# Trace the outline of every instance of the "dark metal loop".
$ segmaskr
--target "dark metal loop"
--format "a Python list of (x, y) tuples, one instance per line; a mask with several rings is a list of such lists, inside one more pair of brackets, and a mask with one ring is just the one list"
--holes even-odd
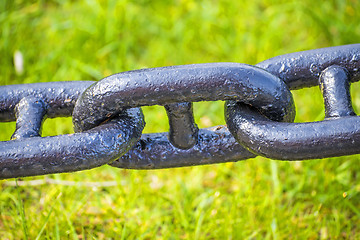
[(329, 66), (336, 65), (347, 69), (351, 81), (355, 82), (360, 80), (360, 44), (352, 44), (350, 45), (338, 46), (304, 51), (287, 54), (275, 57), (256, 64), (256, 66), (264, 69), (283, 80), (290, 89), (298, 89), (306, 87), (310, 87), (318, 85), (318, 80), (321, 72)]
[(257, 110), (243, 104), (228, 101), (226, 107), (226, 119), (229, 129), (238, 141), (250, 151), (256, 154), (275, 159), (286, 160), (297, 160), (323, 158), (354, 154), (360, 153), (360, 117), (354, 117), (349, 90), (349, 73), (345, 68), (336, 65), (325, 68), (320, 75), (319, 81), (325, 104), (325, 113), (326, 121), (306, 123), (278, 123), (266, 118), (260, 113)]
[(140, 138), (144, 125), (142, 111), (138, 108), (134, 108), (126, 111), (102, 125), (81, 133), (69, 134), (43, 138), (39, 137), (28, 138), (3, 142), (0, 143), (0, 179), (29, 176), (41, 175), (55, 173), (71, 172), (95, 168), (113, 161), (129, 150)]
[(0, 142), (0, 179), (48, 174), (52, 173), (69, 172), (94, 168), (108, 163), (118, 158), (132, 147), (140, 138), (144, 125), (143, 115), (139, 108), (130, 109), (116, 115), (112, 119), (101, 125), (85, 132), (44, 138), (39, 137), (42, 120), (47, 115), (51, 117), (70, 115), (74, 106), (75, 101), (80, 93), (93, 82), (62, 82), (60, 83), (47, 83), (6, 86), (0, 87), (0, 94), (4, 98), (0, 98), (0, 117), (2, 121), (17, 120), (17, 128), (11, 141)]
[(301, 123), (293, 123), (275, 122), (268, 119), (256, 110), (246, 105), (240, 103), (228, 102), (226, 112), (226, 118), (229, 130), (235, 137), (237, 141), (247, 149), (255, 154), (263, 156), (268, 158), (282, 160), (298, 160), (313, 159), (355, 154), (360, 153), (360, 117), (353, 116), (331, 119), (325, 121)]
[(257, 111), (249, 106), (231, 101), (227, 102), (226, 109), (226, 121), (230, 131), (241, 144), (254, 153), (270, 158), (286, 160), (298, 160), (329, 157), (360, 153), (360, 142), (358, 138), (360, 131), (358, 117), (345, 117), (355, 115), (352, 108), (349, 90), (349, 82), (360, 81), (360, 44), (347, 45), (306, 51), (283, 55), (266, 60), (256, 65), (283, 79), (290, 89), (295, 89), (314, 86), (319, 84), (323, 95), (325, 106), (326, 121), (309, 123), (278, 123), (270, 120)]
[(46, 117), (52, 118), (56, 117), (71, 116), (76, 100), (81, 93), (94, 82), (92, 81), (71, 81), (65, 82), (53, 82), (39, 83), (15, 85), (0, 86), (0, 122), (16, 121), (16, 107), (22, 99), (26, 99), (31, 98), (43, 101), (46, 112)]
[[(276, 120), (294, 121), (295, 111), (292, 95), (282, 80), (259, 68), (243, 64), (233, 63), (213, 63), (209, 64), (199, 64), (139, 70), (121, 73), (110, 76), (90, 86), (79, 98), (73, 111), (73, 121), (76, 131), (85, 130), (99, 124), (115, 114), (127, 108), (158, 104), (163, 105), (185, 102), (225, 100), (232, 99), (246, 103), (256, 107), (270, 118)], [(189, 142), (175, 140), (172, 129), (170, 137), (176, 147), (187, 148), (195, 143), (194, 138), (196, 131), (191, 109), (188, 109), (177, 123), (181, 122), (180, 127), (188, 127), (182, 134), (179, 130), (177, 135), (188, 135)], [(170, 117), (170, 125), (175, 124), (174, 117)], [(174, 107), (184, 108), (180, 104)]]

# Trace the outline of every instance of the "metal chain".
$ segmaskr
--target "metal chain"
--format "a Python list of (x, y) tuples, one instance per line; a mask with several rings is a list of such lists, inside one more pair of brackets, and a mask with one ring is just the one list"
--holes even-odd
[[(272, 159), (297, 160), (330, 157), (360, 153), (360, 118), (356, 116), (352, 108), (349, 90), (350, 82), (360, 81), (360, 43), (287, 54), (269, 59), (254, 66), (236, 63), (210, 63), (147, 69), (124, 72), (107, 77), (97, 82), (58, 82), (0, 86), (0, 121), (16, 121), (16, 130), (10, 141), (0, 142), (0, 179), (76, 171), (93, 168), (106, 164), (116, 167), (134, 169), (155, 169), (199, 165), (243, 160), (261, 155)], [(325, 121), (306, 123), (293, 123), (295, 115), (294, 101), (290, 90), (313, 86), (320, 85), (325, 105)], [(225, 100), (225, 118), (228, 126), (218, 126), (200, 130), (194, 122), (192, 102)], [(140, 106), (163, 105), (168, 115), (170, 128), (169, 133), (141, 134), (145, 123)], [(61, 136), (41, 137), (41, 126), (44, 119), (72, 115), (75, 133)]]

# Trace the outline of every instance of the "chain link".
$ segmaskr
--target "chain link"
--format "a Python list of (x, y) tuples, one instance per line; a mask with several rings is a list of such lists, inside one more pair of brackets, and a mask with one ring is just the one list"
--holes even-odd
[[(93, 168), (106, 164), (119, 168), (150, 169), (190, 166), (243, 160), (261, 155), (272, 159), (291, 160), (311, 159), (354, 154), (360, 153), (360, 121), (353, 111), (349, 90), (349, 83), (360, 80), (360, 44), (355, 44), (293, 53), (280, 56), (262, 62), (254, 66), (236, 63), (215, 63), (187, 65), (138, 70), (120, 73), (105, 78), (97, 82), (61, 82), (0, 86), (0, 121), (16, 121), (16, 129), (11, 141), (0, 142), (0, 179), (76, 171)], [(320, 85), (325, 105), (325, 121), (306, 123), (293, 123), (295, 115), (294, 101), (290, 89), (297, 89)], [(227, 126), (217, 126), (206, 129), (199, 129), (194, 121), (192, 102), (226, 100), (225, 115)], [(141, 134), (145, 123), (140, 106), (163, 105), (167, 112), (170, 125), (169, 133)], [(41, 138), (41, 126), (44, 119), (72, 115), (75, 130), (73, 134)]]

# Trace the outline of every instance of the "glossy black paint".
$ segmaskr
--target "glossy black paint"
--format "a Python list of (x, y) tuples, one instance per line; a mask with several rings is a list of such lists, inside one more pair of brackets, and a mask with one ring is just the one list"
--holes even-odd
[(238, 143), (230, 133), (225, 126), (217, 126), (206, 129), (200, 129), (197, 143), (190, 149), (185, 150), (174, 147), (169, 141), (166, 133), (143, 134), (140, 141), (128, 152), (122, 156), (119, 160), (113, 162), (110, 165), (115, 167), (131, 169), (153, 169), (168, 168), (209, 164), (228, 162), (232, 162), (246, 159), (256, 157), (256, 156), (245, 149)]
[(299, 160), (323, 158), (355, 154), (360, 153), (360, 118), (355, 116), (336, 118), (318, 122), (296, 123), (273, 122), (249, 106), (231, 101), (227, 102), (226, 117), (229, 130), (233, 133), (238, 142), (255, 154), (263, 156), (268, 158), (282, 160)]
[(29, 176), (41, 175), (53, 173), (71, 172), (94, 168), (108, 163), (113, 161), (126, 152), (139, 140), (144, 126), (143, 116), (140, 109), (136, 108), (127, 110), (105, 123), (90, 130), (80, 133), (47, 137), (35, 137), (9, 141), (1, 142), (0, 147), (0, 179)]
[(350, 94), (350, 77), (348, 72), (345, 68), (334, 65), (325, 69), (321, 74), (319, 79), (319, 83), (320, 89), (323, 95), (324, 100), (325, 112), (325, 118), (332, 118), (348, 116), (354, 116), (355, 113), (352, 107), (351, 99)]
[[(253, 153), (274, 159), (285, 160), (299, 160), (331, 157), (354, 154), (360, 153), (360, 118), (356, 117), (352, 107), (349, 89), (350, 82), (358, 81), (359, 70), (350, 69), (340, 66), (344, 62), (351, 62), (343, 56), (347, 56), (352, 60), (354, 55), (351, 55), (341, 52), (341, 62), (331, 62), (335, 64), (327, 67), (319, 74), (318, 81), (324, 98), (325, 110), (325, 121), (306, 123), (281, 123), (272, 121), (264, 116), (257, 110), (249, 106), (229, 100), (226, 104), (225, 116), (228, 127), (240, 144), (244, 146)], [(329, 48), (344, 51), (349, 50), (349, 46), (344, 46), (345, 47)], [(329, 51), (327, 49), (319, 51), (316, 51), (316, 53)], [(307, 84), (312, 85), (312, 79)]]
[(275, 57), (256, 64), (256, 66), (264, 69), (283, 80), (290, 89), (298, 89), (306, 87), (310, 87), (318, 85), (318, 80), (321, 72), (326, 68), (333, 65), (337, 65), (346, 68), (353, 82), (360, 80), (360, 44), (352, 44), (350, 45), (338, 46), (304, 51), (287, 54)]
[(152, 105), (156, 104), (161, 105), (186, 102), (226, 100), (237, 100), (254, 106), (273, 120), (293, 121), (295, 115), (294, 104), (290, 91), (280, 79), (257, 67), (236, 63), (209, 63), (147, 69), (138, 70), (120, 73), (105, 78), (89, 87), (79, 98), (73, 111), (73, 120), (75, 131), (87, 130), (99, 124), (111, 116), (127, 108)]
[[(139, 70), (121, 73), (110, 76), (98, 82), (67, 82), (45, 83), (5, 86), (0, 86), (0, 121), (17, 121), (17, 127), (11, 141), (0, 143), (0, 179), (6, 178), (83, 170), (109, 163), (114, 167), (137, 169), (152, 169), (198, 165), (242, 160), (260, 155), (275, 159), (296, 160), (329, 157), (360, 153), (358, 144), (360, 136), (359, 118), (354, 116), (349, 93), (349, 82), (359, 81), (360, 44), (349, 45), (288, 54), (270, 59), (258, 64), (257, 67), (235, 63), (221, 63), (199, 64)], [(327, 120), (313, 123), (292, 123), (295, 114), (292, 96), (289, 90), (318, 85), (319, 81), (323, 93)], [(230, 132), (223, 126), (199, 130), (194, 122), (191, 101), (226, 100), (226, 119)], [(151, 105), (165, 105), (170, 125), (170, 133), (145, 134), (140, 138), (144, 123), (141, 111), (135, 107)], [(74, 109), (73, 120), (76, 131), (84, 131), (76, 134), (43, 138), (39, 137), (44, 117), (70, 116)]]
[(103, 124), (85, 132), (59, 136), (40, 138), (40, 131), (42, 122), (45, 117), (70, 116), (76, 100), (81, 92), (94, 82), (58, 82), (56, 83), (45, 83), (5, 86), (0, 87), (0, 115), (2, 121), (16, 120), (16, 130), (11, 141), (0, 142), (0, 179), (48, 174), (53, 173), (76, 171), (93, 168), (111, 162), (129, 150), (140, 138), (144, 124), (143, 116), (141, 110), (137, 108), (127, 110)]
[(15, 85), (0, 86), (0, 121), (2, 122), (15, 121), (15, 109), (18, 103), (24, 98), (29, 98), (43, 101), (46, 112), (46, 117), (52, 118), (56, 117), (69, 116), (71, 115), (76, 101), (79, 95), (94, 82), (90, 81), (71, 81), (65, 82), (53, 82), (39, 83)]
[(16, 129), (14, 133), (11, 138), (13, 140), (23, 138), (34, 137), (41, 136), (41, 128), (44, 116), (46, 112), (46, 107), (44, 102), (40, 99), (32, 98), (33, 97), (28, 97), (20, 100), (20, 102), (16, 105), (15, 109), (16, 121)]
[(169, 139), (172, 144), (177, 148), (184, 149), (189, 149), (193, 147), (197, 143), (198, 137), (198, 132), (199, 130), (197, 126), (194, 121), (193, 112), (193, 108), (192, 103), (187, 102), (185, 103), (181, 103), (169, 104), (164, 106), (166, 110), (169, 121)]

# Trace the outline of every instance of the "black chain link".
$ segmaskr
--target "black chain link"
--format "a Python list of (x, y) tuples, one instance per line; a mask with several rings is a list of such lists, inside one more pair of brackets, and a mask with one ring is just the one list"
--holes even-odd
[[(209, 63), (138, 70), (120, 73), (105, 78), (98, 82), (63, 82), (0, 86), (0, 121), (16, 121), (16, 129), (11, 141), (0, 142), (0, 179), (76, 171), (93, 168), (106, 164), (119, 168), (150, 169), (190, 166), (243, 160), (261, 155), (269, 158), (287, 160), (296, 160), (320, 158), (360, 153), (360, 119), (355, 114), (352, 108), (348, 84), (360, 80), (360, 44), (349, 45), (306, 51), (279, 56), (260, 63), (255, 66), (236, 63)], [(295, 116), (294, 102), (290, 89), (297, 89), (320, 85), (325, 104), (325, 121), (308, 123), (292, 123)], [(194, 122), (192, 102), (226, 100), (225, 117), (229, 130), (224, 125), (200, 130)], [(170, 125), (169, 133), (141, 134), (145, 123), (140, 106), (163, 105), (167, 112)], [(72, 113), (75, 133), (73, 134), (42, 138), (40, 133), (42, 123), (46, 117), (70, 116)]]

